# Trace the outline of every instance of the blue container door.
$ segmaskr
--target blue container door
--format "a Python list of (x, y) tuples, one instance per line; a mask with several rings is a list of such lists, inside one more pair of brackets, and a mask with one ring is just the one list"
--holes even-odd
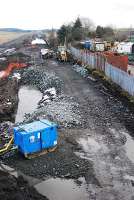
[(41, 134), (42, 145), (42, 149), (51, 147), (51, 133), (49, 128), (44, 130), (43, 130)]
[(52, 147), (57, 145), (57, 130), (54, 126), (54, 128), (52, 128), (51, 133), (51, 145)]
[(26, 153), (31, 153), (41, 151), (41, 133), (39, 132), (34, 132), (36, 133), (28, 134), (23, 138), (23, 145), (24, 143), (23, 148), (23, 152)]

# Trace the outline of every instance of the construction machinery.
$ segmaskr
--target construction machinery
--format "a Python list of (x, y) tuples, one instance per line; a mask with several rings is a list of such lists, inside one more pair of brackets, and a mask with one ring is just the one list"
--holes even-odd
[(58, 46), (57, 56), (57, 60), (62, 61), (60, 62), (64, 62), (68, 61), (68, 54), (66, 46)]
[(32, 122), (32, 123), (21, 125), (13, 128), (13, 132), (8, 139), (8, 143), (5, 144), (0, 150), (0, 155), (2, 155), (12, 150), (17, 149), (18, 149), (19, 152), (25, 156), (23, 157), (30, 159), (53, 151), (56, 149), (57, 145), (58, 134), (57, 133), (57, 125), (54, 123), (44, 119), (41, 120)]
[(47, 49), (43, 48), (43, 50), (42, 48), (40, 52), (41, 54), (41, 58), (44, 59), (52, 58), (54, 54), (54, 51), (50, 49)]
[(28, 65), (24, 63), (20, 63), (16, 62), (14, 63), (9, 63), (9, 64), (5, 70), (1, 71), (0, 72), (0, 78), (4, 78), (8, 77), (10, 73), (11, 73), (13, 69), (19, 69), (27, 66)]
[(49, 49), (48, 49), (42, 48), (44, 49), (41, 49), (40, 53), (41, 51), (41, 57), (42, 59), (46, 59), (49, 58)]

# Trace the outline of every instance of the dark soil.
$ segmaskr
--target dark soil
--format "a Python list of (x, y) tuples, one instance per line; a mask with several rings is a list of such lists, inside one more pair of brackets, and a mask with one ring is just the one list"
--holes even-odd
[(29, 186), (27, 181), (24, 180), (22, 176), (16, 178), (8, 173), (0, 170), (0, 200), (47, 200), (47, 198), (39, 194), (33, 187)]
[(0, 122), (7, 121), (14, 121), (14, 115), (16, 111), (18, 103), (18, 84), (16, 79), (8, 80), (10, 79), (4, 79), (0, 80)]

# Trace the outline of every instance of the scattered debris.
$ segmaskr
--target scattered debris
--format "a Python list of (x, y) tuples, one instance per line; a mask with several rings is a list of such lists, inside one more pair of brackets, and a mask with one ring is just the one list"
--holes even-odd
[(14, 73), (12, 77), (15, 78), (17, 78), (19, 81), (21, 78), (21, 77), (20, 73)]
[(86, 77), (88, 76), (88, 70), (82, 66), (75, 64), (74, 66), (73, 64), (73, 69), (81, 75), (81, 76)]
[(43, 107), (44, 103), (49, 103), (47, 102), (54, 100), (52, 99), (56, 98), (56, 90), (53, 86), (53, 88), (47, 89), (44, 93), (41, 100), (40, 100), (38, 104), (40, 106), (38, 107)]

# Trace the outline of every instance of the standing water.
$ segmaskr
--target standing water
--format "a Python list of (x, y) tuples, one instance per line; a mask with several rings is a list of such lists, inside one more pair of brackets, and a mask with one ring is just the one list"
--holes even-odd
[(38, 90), (30, 86), (22, 86), (19, 90), (18, 97), (19, 95), (19, 101), (18, 108), (15, 121), (16, 123), (18, 122), (22, 122), (24, 119), (24, 115), (30, 113), (32, 113), (36, 110), (38, 103), (42, 97), (42, 93)]
[(87, 200), (89, 199), (89, 195), (86, 190), (85, 184), (83, 184), (79, 186), (72, 180), (71, 179), (67, 180), (58, 178), (51, 178), (38, 184), (35, 187), (39, 193), (47, 197), (48, 199), (53, 200)]
[(126, 137), (127, 140), (125, 144), (126, 153), (129, 159), (134, 163), (134, 140), (133, 139), (128, 133), (124, 132), (123, 133)]

